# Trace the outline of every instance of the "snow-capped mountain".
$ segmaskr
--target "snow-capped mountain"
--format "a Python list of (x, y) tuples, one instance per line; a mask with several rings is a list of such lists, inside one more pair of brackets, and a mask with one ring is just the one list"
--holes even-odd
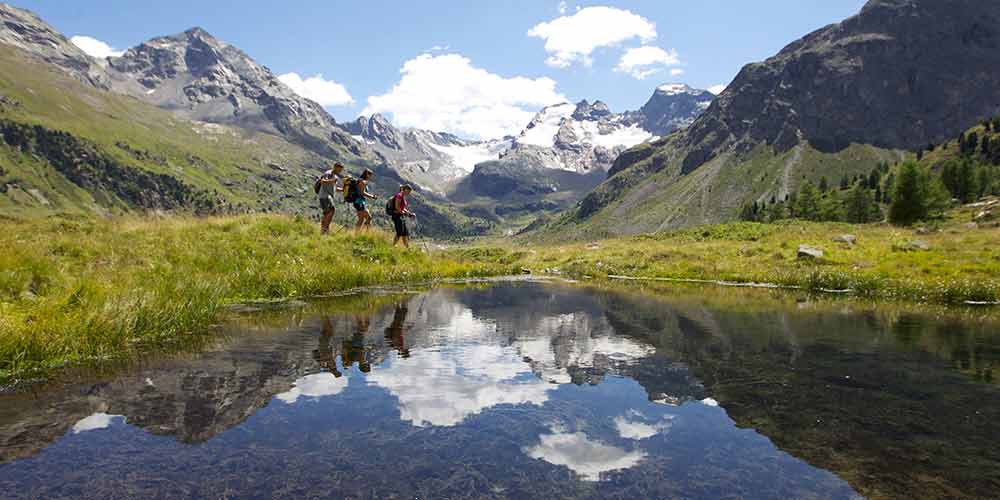
[(562, 103), (544, 108), (512, 142), (511, 149), (501, 157), (511, 160), (521, 157), (531, 157), (535, 163), (546, 167), (585, 174), (597, 170), (607, 170), (620, 152), (653, 138), (653, 134), (641, 128), (638, 123), (627, 114), (613, 114), (601, 100), (592, 104), (585, 100), (576, 104)]
[(690, 126), (699, 115), (708, 109), (715, 97), (710, 91), (694, 89), (685, 84), (674, 83), (663, 85), (657, 88), (650, 99), (633, 117), (643, 129), (655, 135), (662, 136), (668, 135), (676, 130)]
[(443, 193), (446, 185), (471, 173), (476, 164), (496, 159), (511, 146), (509, 138), (486, 141), (470, 141), (450, 134), (417, 129), (399, 130), (379, 113), (368, 117), (363, 116), (352, 122), (340, 124), (342, 128), (351, 134), (353, 138), (378, 154), (403, 176), (427, 189)]
[(639, 111), (613, 113), (602, 101), (554, 104), (539, 111), (518, 135), (486, 141), (471, 141), (449, 134), (416, 129), (399, 130), (380, 114), (359, 118), (354, 122), (341, 124), (354, 138), (379, 154), (402, 175), (426, 187), (438, 190), (473, 173), (477, 165), (490, 161), (501, 160), (582, 174), (607, 171), (618, 155), (624, 150), (687, 126), (710, 104), (714, 96), (709, 92), (692, 88), (684, 84), (669, 84), (658, 87), (650, 99)]

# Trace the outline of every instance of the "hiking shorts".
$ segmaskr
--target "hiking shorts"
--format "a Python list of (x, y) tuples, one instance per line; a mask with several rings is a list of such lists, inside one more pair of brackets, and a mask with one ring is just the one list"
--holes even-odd
[(393, 215), (392, 219), (395, 230), (396, 236), (401, 237), (409, 237), (408, 227), (405, 220), (403, 216), (399, 215)]
[(335, 210), (335, 206), (332, 199), (328, 196), (320, 197), (320, 206), (323, 213), (327, 213)]
[(354, 209), (358, 212), (362, 212), (367, 210), (367, 204), (365, 198), (361, 197), (362, 198), (355, 199), (352, 203)]

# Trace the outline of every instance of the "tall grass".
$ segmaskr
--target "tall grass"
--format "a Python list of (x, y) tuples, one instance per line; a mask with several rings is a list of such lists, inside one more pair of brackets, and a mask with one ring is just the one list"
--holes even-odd
[(413, 283), (439, 279), (505, 274), (513, 271), (509, 264), (445, 254), (393, 249), (388, 235), (376, 231), (357, 236), (348, 231), (321, 238), (313, 222), (282, 216), (242, 216), (210, 219), (172, 218), (153, 220), (59, 220), (0, 222), (0, 333), (0, 381), (33, 376), (64, 366), (127, 358), (142, 352), (186, 344), (200, 338), (225, 305), (243, 301), (313, 296), (368, 285)]

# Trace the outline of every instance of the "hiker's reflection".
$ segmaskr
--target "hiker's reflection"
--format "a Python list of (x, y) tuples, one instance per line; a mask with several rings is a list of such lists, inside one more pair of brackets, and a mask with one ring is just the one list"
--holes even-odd
[(336, 361), (336, 356), (332, 346), (333, 335), (334, 331), (330, 317), (324, 317), (322, 324), (320, 340), (318, 349), (314, 353), (314, 358), (318, 363), (321, 369), (327, 370), (336, 377), (340, 378), (343, 374), (339, 370)]
[(389, 327), (385, 329), (385, 337), (391, 347), (395, 349), (404, 359), (410, 357), (410, 352), (405, 343), (405, 337), (404, 324), (408, 314), (408, 310), (405, 303), (398, 303), (395, 308), (393, 319)]
[(345, 368), (352, 366), (357, 361), (360, 371), (368, 374), (371, 370), (371, 352), (365, 346), (365, 334), (368, 330), (370, 326), (370, 318), (366, 315), (359, 315), (355, 317), (355, 331), (351, 337), (343, 342), (342, 355), (342, 363)]

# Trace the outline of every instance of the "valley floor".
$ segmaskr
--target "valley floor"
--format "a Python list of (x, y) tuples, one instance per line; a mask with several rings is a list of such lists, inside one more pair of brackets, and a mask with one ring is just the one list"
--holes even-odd
[[(301, 218), (266, 215), (208, 218), (115, 219), (58, 218), (23, 220), (0, 219), (0, 351), (0, 384), (44, 377), (61, 368), (129, 360), (146, 353), (195, 349), (229, 304), (308, 297), (373, 285), (397, 285), (455, 278), (508, 275), (525, 271), (600, 282), (616, 276), (768, 283), (799, 287), (808, 291), (824, 289), (850, 290), (863, 298), (956, 304), (971, 301), (989, 303), (1000, 300), (1000, 229), (995, 222), (972, 227), (967, 224), (977, 209), (967, 208), (952, 212), (949, 219), (919, 231), (888, 226), (789, 221), (773, 224), (735, 223), (595, 242), (540, 244), (517, 241), (404, 251), (392, 248), (390, 236), (376, 231), (359, 237), (347, 230), (322, 238), (315, 223)], [(823, 249), (823, 258), (799, 259), (798, 248), (803, 244)], [(833, 240), (848, 233), (857, 239), (854, 245)]]

